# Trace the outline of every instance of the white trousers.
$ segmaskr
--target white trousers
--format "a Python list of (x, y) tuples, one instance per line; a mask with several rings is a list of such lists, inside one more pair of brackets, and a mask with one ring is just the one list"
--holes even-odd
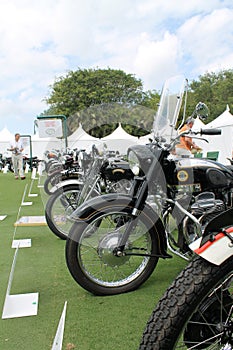
[(14, 172), (15, 176), (18, 176), (23, 177), (24, 176), (23, 163), (23, 158), (22, 154), (17, 155), (13, 154), (12, 155), (12, 160)]

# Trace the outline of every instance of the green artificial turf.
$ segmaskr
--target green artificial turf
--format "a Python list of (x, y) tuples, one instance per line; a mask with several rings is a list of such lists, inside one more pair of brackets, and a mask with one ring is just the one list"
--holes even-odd
[[(10, 271), (15, 251), (11, 246), (13, 239), (24, 239), (29, 238), (33, 241), (31, 248), (19, 248), (10, 294), (39, 293), (38, 315), (25, 317), (0, 320), (0, 350), (47, 350), (51, 349), (65, 302), (67, 300), (67, 309), (63, 345), (62, 350), (69, 350), (73, 349), (82, 350), (130, 350), (137, 349), (148, 318), (160, 297), (179, 271), (185, 266), (186, 262), (177, 257), (167, 260), (161, 260), (149, 280), (137, 290), (133, 292), (115, 296), (100, 297), (94, 296), (83, 289), (73, 280), (67, 268), (64, 255), (65, 241), (61, 240), (51, 232), (47, 226), (13, 227), (18, 217), (25, 216), (44, 215), (44, 204), (47, 198), (42, 189), (38, 188), (38, 179), (33, 181), (32, 193), (38, 193), (37, 197), (28, 197), (28, 191), (31, 185), (30, 172), (25, 181), (16, 181), (11, 173), (4, 174), (0, 172), (0, 215), (7, 215), (6, 219), (0, 222), (0, 299), (1, 315), (3, 308)], [(25, 200), (34, 202), (31, 206), (21, 206), (22, 197), (27, 183), (28, 185)]]

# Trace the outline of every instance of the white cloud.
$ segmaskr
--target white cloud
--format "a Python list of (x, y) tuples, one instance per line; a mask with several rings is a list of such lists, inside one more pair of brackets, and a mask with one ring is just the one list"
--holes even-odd
[(78, 68), (107, 67), (116, 68), (134, 74), (144, 82), (145, 88), (160, 89), (165, 79), (173, 74), (184, 73), (190, 77), (195, 78), (209, 70), (232, 68), (233, 43), (233, 7), (232, 0), (214, 0), (210, 1), (196, 0), (185, 1), (142, 0), (42, 0), (38, 1), (34, 0), (1, 0), (0, 11), (0, 129), (5, 126), (5, 118), (11, 124), (10, 131), (14, 132), (16, 117), (20, 116), (22, 125), (28, 133), (33, 131), (33, 117), (43, 111), (46, 107), (42, 99), (48, 94), (49, 86), (57, 76), (64, 76), (68, 70), (74, 70)]
[(232, 68), (232, 54), (233, 30), (232, 26), (233, 18), (233, 9), (218, 9), (220, 10), (215, 10), (211, 13), (204, 16), (199, 15), (191, 18), (184, 23), (178, 31), (178, 36), (181, 42), (181, 46), (185, 56), (186, 61), (186, 65), (190, 66), (194, 74), (202, 74), (209, 70), (216, 69), (227, 69)]
[(166, 78), (173, 75), (177, 74), (178, 70), (177, 61), (179, 55), (178, 48), (178, 41), (176, 35), (173, 35), (166, 31), (163, 37), (160, 41), (154, 41), (150, 39), (147, 34), (142, 35), (142, 40), (138, 47), (137, 54), (135, 58), (134, 64), (134, 68), (137, 73), (145, 79), (146, 85), (148, 89), (154, 89), (158, 86), (161, 86)]

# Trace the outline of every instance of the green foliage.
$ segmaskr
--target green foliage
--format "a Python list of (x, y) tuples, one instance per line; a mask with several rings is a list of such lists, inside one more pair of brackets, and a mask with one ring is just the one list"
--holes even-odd
[[(96, 137), (103, 137), (111, 133), (121, 123), (125, 130), (129, 133), (136, 136), (141, 136), (151, 131), (154, 118), (160, 98), (160, 93), (154, 90), (150, 91), (143, 91), (142, 81), (136, 78), (131, 74), (127, 74), (120, 70), (109, 69), (79, 69), (76, 71), (71, 71), (64, 77), (57, 78), (51, 87), (50, 96), (46, 99), (49, 109), (42, 114), (47, 115), (66, 114), (69, 134), (75, 131), (81, 123), (85, 131)], [(233, 103), (233, 95), (232, 91), (233, 81), (233, 70), (224, 70), (217, 73), (207, 73), (198, 79), (190, 82), (187, 103), (186, 116), (191, 115), (195, 109), (196, 104), (200, 101), (206, 103), (209, 108), (210, 113), (206, 122), (210, 122), (222, 113), (226, 109), (227, 103), (230, 108)], [(183, 110), (182, 108), (179, 120), (182, 120)]]
[(71, 71), (64, 77), (58, 78), (50, 88), (51, 90), (50, 96), (45, 99), (50, 108), (42, 114), (46, 115), (53, 114), (53, 115), (60, 114), (67, 115), (68, 134), (74, 132), (80, 123), (87, 132), (96, 137), (103, 137), (112, 132), (117, 126), (121, 122), (126, 131), (134, 135), (139, 136), (143, 135), (151, 131), (155, 112), (159, 98), (159, 94), (151, 91), (143, 92), (143, 88), (141, 80), (135, 78), (132, 74), (127, 74), (120, 70), (109, 69), (79, 69), (75, 72)]
[(188, 115), (192, 114), (196, 104), (200, 101), (206, 103), (210, 111), (209, 116), (206, 122), (210, 122), (221, 114), (225, 110), (227, 105), (233, 105), (233, 92), (232, 88), (233, 84), (233, 70), (224, 70), (217, 73), (207, 73), (204, 75), (199, 77), (199, 80), (193, 80), (190, 84), (190, 91), (188, 99), (188, 104), (187, 113)]
[(74, 132), (81, 123), (86, 132), (96, 137), (103, 137), (113, 132), (120, 122), (123, 128), (129, 133), (136, 136), (144, 135), (151, 131), (155, 113), (155, 111), (149, 108), (139, 105), (116, 103), (107, 103), (105, 104), (95, 105), (83, 110), (77, 112), (68, 118), (67, 125), (70, 133)]
[(140, 104), (143, 96), (142, 91), (142, 84), (141, 80), (137, 79), (131, 74), (127, 74), (120, 70), (109, 69), (87, 69), (68, 72), (67, 76), (58, 78), (51, 87), (51, 95), (45, 100), (56, 114), (63, 114), (68, 117), (79, 111), (87, 108), (91, 106), (109, 103), (121, 103)]

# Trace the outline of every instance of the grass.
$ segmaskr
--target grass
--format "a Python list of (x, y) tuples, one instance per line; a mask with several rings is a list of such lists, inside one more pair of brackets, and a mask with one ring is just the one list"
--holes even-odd
[[(181, 269), (185, 266), (186, 262), (177, 257), (167, 260), (161, 260), (149, 280), (137, 290), (130, 293), (108, 297), (96, 297), (82, 289), (72, 278), (66, 266), (64, 251), (65, 241), (59, 239), (51, 232), (47, 226), (14, 227), (26, 184), (31, 185), (30, 173), (25, 181), (15, 181), (11, 173), (4, 174), (0, 172), (0, 215), (7, 215), (6, 219), (0, 222), (0, 305), (2, 310), (4, 303), (9, 276), (14, 254), (11, 244), (13, 239), (32, 238), (32, 247), (19, 249), (11, 291), (11, 294), (19, 294), (39, 292), (39, 300), (38, 315), (26, 317), (0, 320), (0, 350), (47, 350), (51, 349), (65, 301), (67, 301), (67, 309), (63, 345), (62, 350), (122, 350), (130, 350), (137, 349), (148, 318), (159, 299), (167, 287)], [(25, 201), (33, 201), (32, 206), (22, 206), (19, 216), (44, 215), (44, 204), (46, 200), (45, 194), (37, 186), (38, 180), (34, 180), (32, 192), (38, 193), (38, 197), (25, 197)]]

